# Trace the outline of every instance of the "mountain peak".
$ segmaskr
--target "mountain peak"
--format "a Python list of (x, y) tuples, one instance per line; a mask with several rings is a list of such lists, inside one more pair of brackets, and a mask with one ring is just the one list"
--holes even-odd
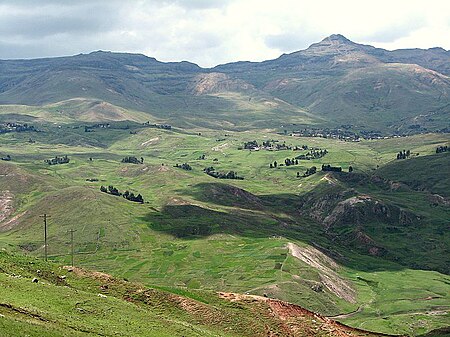
[(352, 52), (359, 49), (360, 45), (351, 41), (344, 36), (340, 34), (332, 34), (321, 41), (317, 43), (312, 44), (309, 48), (302, 52), (309, 54), (311, 53), (316, 54), (335, 54), (337, 49), (341, 52)]
[(327, 40), (332, 41), (334, 41), (344, 43), (353, 43), (352, 41), (348, 39), (344, 36), (340, 34), (333, 34), (328, 37), (326, 37), (323, 41)]

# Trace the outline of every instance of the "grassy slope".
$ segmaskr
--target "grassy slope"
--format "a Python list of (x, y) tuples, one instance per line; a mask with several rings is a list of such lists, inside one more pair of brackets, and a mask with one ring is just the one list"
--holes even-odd
[[(0, 283), (2, 290), (0, 297), (0, 335), (5, 336), (92, 336), (96, 335), (147, 336), (262, 336), (273, 335), (334, 336), (345, 332), (346, 336), (376, 336), (376, 334), (360, 331), (356, 331), (324, 319), (300, 308), (275, 301), (227, 294), (232, 301), (222, 298), (213, 292), (183, 291), (179, 295), (112, 278), (106, 274), (91, 272), (76, 268), (63, 268), (34, 259), (0, 252)], [(37, 284), (32, 282), (32, 278), (38, 278)], [(290, 312), (290, 317), (285, 318), (286, 312)]]
[[(385, 166), (380, 170), (379, 174), (389, 179), (404, 183), (414, 189), (419, 190), (424, 190), (441, 195), (446, 197), (450, 197), (450, 192), (448, 188), (450, 185), (450, 176), (444, 172), (448, 169), (450, 153), (446, 152), (441, 154), (436, 154), (414, 158), (410, 160), (395, 162)], [(414, 169), (410, 170), (412, 166)]]
[[(67, 229), (76, 228), (76, 260), (79, 264), (161, 287), (180, 287), (238, 291), (259, 294), (266, 293), (301, 304), (311, 309), (332, 315), (351, 311), (364, 304), (365, 309), (347, 320), (356, 326), (369, 326), (374, 330), (388, 332), (419, 332), (442, 326), (449, 316), (425, 314), (430, 307), (438, 307), (449, 301), (445, 294), (447, 277), (438, 273), (418, 271), (378, 258), (368, 257), (341, 247), (335, 247), (323, 234), (323, 229), (315, 223), (297, 215), (292, 200), (316, 187), (323, 177), (319, 174), (296, 181), (295, 174), (313, 165), (320, 166), (323, 162), (346, 167), (353, 165), (357, 171), (371, 173), (377, 165), (383, 165), (395, 157), (395, 153), (406, 147), (414, 152), (431, 153), (436, 145), (445, 142), (442, 135), (431, 135), (356, 143), (347, 143), (322, 139), (300, 138), (248, 132), (240, 133), (200, 130), (202, 135), (144, 129), (132, 136), (125, 130), (100, 130), (86, 135), (83, 130), (54, 128), (34, 136), (38, 143), (27, 144), (28, 134), (2, 134), (1, 154), (11, 153), (15, 162), (1, 166), (20, 170), (15, 175), (39, 179), (39, 185), (24, 190), (7, 179), (0, 179), (2, 190), (9, 189), (16, 197), (15, 214), (26, 212), (19, 220), (17, 231), (1, 234), (3, 245), (30, 247), (35, 255), (42, 255), (42, 240), (35, 234), (41, 232), (41, 219), (37, 216), (45, 212), (50, 213), (50, 253), (56, 260), (68, 262), (69, 247)], [(302, 244), (314, 242), (345, 255), (340, 263), (346, 266), (339, 272), (356, 285), (359, 295), (356, 304), (347, 303), (329, 292), (315, 293), (307, 283), (321, 281), (318, 271), (287, 254), (286, 242)], [(291, 152), (248, 152), (235, 149), (245, 141), (273, 138), (295, 145), (305, 144), (329, 149), (330, 153), (322, 159), (287, 168), (270, 170), (267, 164), (274, 160), (281, 162), (287, 157), (293, 157)], [(200, 172), (203, 168), (212, 164), (220, 170), (235, 170), (247, 179), (240, 181), (224, 181), (229, 185), (242, 188), (256, 195), (256, 200), (228, 188), (217, 188), (218, 181)], [(98, 192), (99, 184), (113, 184), (122, 190), (127, 189), (141, 193), (150, 204), (140, 205)], [(42, 164), (42, 159), (67, 153), (72, 159), (71, 164), (49, 167)], [(394, 279), (407, 283), (414, 279), (409, 294), (411, 300), (394, 307), (401, 297), (402, 284), (394, 283)], [(126, 155), (144, 156), (145, 165), (119, 164), (120, 159)], [(196, 226), (205, 230), (206, 236), (180, 234), (180, 230)], [(189, 162), (194, 169), (190, 173), (173, 167), (174, 163)], [(417, 311), (424, 313), (423, 327), (414, 327), (413, 321)], [(410, 209), (421, 204), (414, 191), (410, 192)], [(438, 298), (427, 301), (413, 301), (425, 294), (439, 294)], [(100, 178), (98, 183), (85, 182), (86, 178)], [(60, 140), (53, 139), (59, 131), (66, 136)], [(201, 154), (206, 154), (207, 160), (197, 160)]]

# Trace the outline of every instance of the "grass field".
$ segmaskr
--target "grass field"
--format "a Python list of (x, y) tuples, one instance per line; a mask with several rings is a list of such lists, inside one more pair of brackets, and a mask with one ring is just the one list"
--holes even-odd
[[(449, 153), (433, 154), (436, 146), (449, 143), (446, 134), (431, 134), (372, 141), (350, 142), (319, 138), (302, 138), (276, 134), (266, 130), (238, 132), (203, 129), (175, 129), (170, 131), (143, 127), (137, 122), (112, 122), (112, 128), (85, 132), (82, 124), (67, 120), (65, 124), (58, 120), (56, 124), (39, 124), (42, 132), (1, 134), (0, 156), (11, 155), (12, 162), (0, 162), (0, 188), (11, 196), (11, 210), (0, 224), (0, 247), (12, 251), (24, 251), (33, 256), (43, 257), (42, 213), (49, 213), (49, 252), (51, 260), (66, 264), (70, 263), (70, 228), (75, 230), (75, 264), (173, 292), (202, 290), (228, 291), (270, 296), (298, 304), (313, 311), (332, 316), (355, 312), (337, 319), (356, 327), (387, 333), (417, 335), (449, 324), (450, 288), (448, 249), (450, 242), (448, 227), (450, 215), (448, 204), (430, 205), (430, 195), (437, 193), (447, 198)], [(404, 210), (419, 217), (420, 221), (407, 226), (374, 218), (360, 223), (342, 222), (328, 229), (318, 220), (331, 214), (331, 209), (319, 205), (329, 195), (347, 195), (369, 195), (393, 210)], [(237, 150), (243, 143), (252, 140), (276, 140), (294, 146), (306, 145), (326, 149), (330, 152), (320, 160), (300, 161), (299, 165), (270, 169), (269, 164), (276, 160), (279, 164), (306, 151), (259, 151)], [(322, 164), (354, 168), (354, 177), (364, 177), (358, 181), (321, 172), (305, 178), (295, 178), (313, 165), (320, 168)], [(322, 286), (327, 275), (341, 278), (355, 293), (353, 300), (346, 299), (338, 292)], [(141, 193), (146, 203), (140, 204), (100, 192), (100, 185), (113, 185), (122, 191)], [(347, 240), (356, 229), (368, 235), (385, 254), (369, 255), (364, 245)], [(244, 180), (218, 180), (203, 173), (203, 168), (213, 166), (219, 171), (236, 171)], [(312, 264), (292, 256), (288, 244), (294, 244), (316, 257)], [(399, 188), (391, 189), (372, 180), (376, 175), (402, 184)], [(68, 154), (69, 164), (49, 166), (43, 160)], [(420, 156), (399, 162), (395, 154), (404, 148)], [(125, 164), (120, 162), (124, 156), (144, 157), (144, 164)], [(192, 171), (174, 168), (174, 164), (190, 163)], [(315, 250), (319, 250), (334, 261), (329, 261)], [(307, 214), (317, 211), (316, 218)]]
[[(336, 330), (349, 336), (378, 336), (375, 334), (356, 330), (329, 321), (297, 307), (262, 298), (221, 293), (221, 295), (207, 291), (181, 290), (169, 292), (113, 278), (106, 274), (75, 268), (62, 268), (55, 264), (0, 252), (0, 283), (2, 287), (0, 307), (0, 335), (5, 336), (92, 336), (96, 335), (143, 336), (264, 336), (268, 334), (287, 335), (300, 331), (308, 335), (333, 336)], [(287, 310), (291, 310), (291, 317), (287, 323), (283, 315)]]

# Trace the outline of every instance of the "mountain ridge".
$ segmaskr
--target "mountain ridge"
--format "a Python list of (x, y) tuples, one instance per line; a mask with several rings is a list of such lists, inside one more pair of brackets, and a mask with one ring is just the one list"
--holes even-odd
[(201, 116), (207, 126), (228, 124), (234, 127), (254, 128), (261, 127), (279, 128), (283, 125), (317, 125), (331, 127), (352, 123), (355, 119), (361, 120), (367, 128), (391, 133), (406, 132), (411, 127), (416, 128), (414, 120), (420, 120), (420, 131), (436, 131), (450, 126), (444, 119), (448, 111), (444, 108), (450, 103), (450, 52), (440, 48), (389, 51), (353, 42), (342, 35), (334, 34), (304, 50), (282, 55), (276, 59), (259, 62), (244, 62), (230, 63), (210, 68), (202, 68), (191, 62), (162, 62), (142, 54), (117, 53), (101, 51), (67, 57), (26, 60), (0, 60), (0, 104), (20, 104), (41, 106), (68, 100), (77, 97), (101, 100), (120, 107), (140, 111), (178, 126), (192, 126), (191, 116)]

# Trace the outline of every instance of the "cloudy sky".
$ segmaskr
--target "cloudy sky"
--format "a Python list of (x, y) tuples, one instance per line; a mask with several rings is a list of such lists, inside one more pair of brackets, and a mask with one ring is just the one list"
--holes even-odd
[(70, 55), (100, 50), (105, 50), (142, 53), (164, 61), (175, 61), (188, 60), (203, 66), (212, 66), (223, 63), (240, 60), (258, 61), (277, 57), (281, 54), (303, 49), (333, 33), (339, 33), (356, 42), (369, 44), (388, 49), (420, 47), (425, 48), (439, 46), (450, 50), (450, 0), (379, 0), (375, 1), (353, 0), (145, 0), (0, 0), (0, 59), (23, 58)]

